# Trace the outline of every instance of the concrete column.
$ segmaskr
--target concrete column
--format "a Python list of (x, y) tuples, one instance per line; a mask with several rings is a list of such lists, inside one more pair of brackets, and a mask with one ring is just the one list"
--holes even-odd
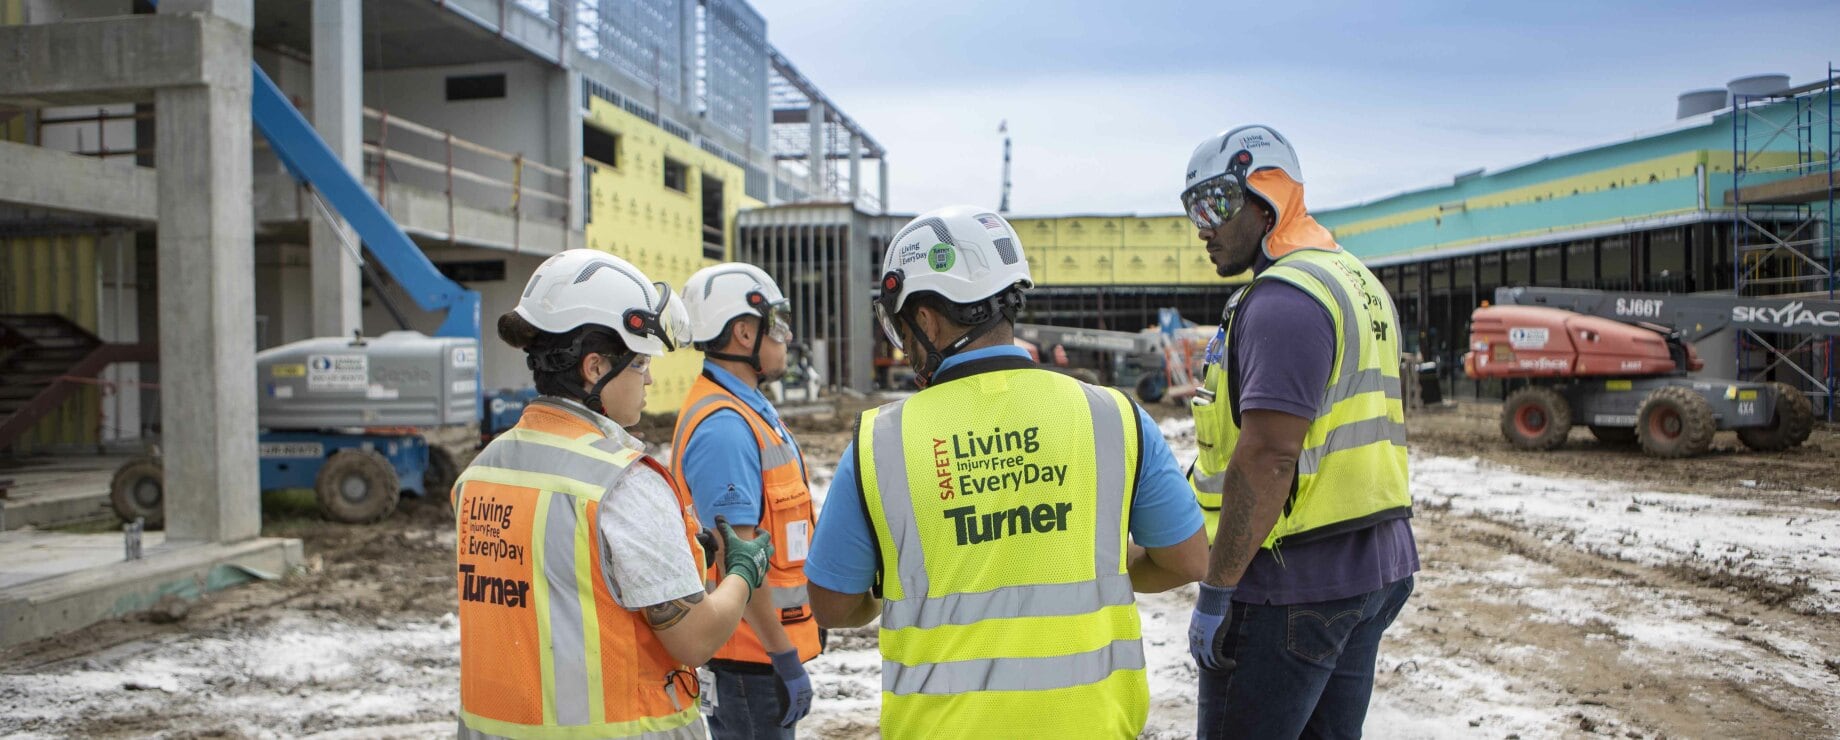
[(879, 194), (880, 210), (881, 214), (886, 215), (890, 209), (888, 197), (889, 179), (888, 164), (885, 153), (882, 157), (878, 158)]
[(224, 82), (207, 86), (162, 88), (156, 94), (158, 205), (158, 302), (167, 542), (233, 542), (256, 537), (260, 530), (253, 322), (253, 217), (251, 204), (250, 36), (251, 0), (164, 0), (160, 13), (213, 12), (237, 23), (243, 31), (232, 42), (241, 47), (225, 55), (245, 62), (236, 70), (217, 70)]
[(822, 100), (812, 99), (808, 110), (809, 142), (807, 162), (809, 170), (808, 187), (812, 201), (820, 201), (825, 199), (823, 174), (826, 163), (825, 130), (826, 108)]
[[(837, 351), (844, 356), (840, 365), (843, 371), (830, 382), (865, 393), (873, 389), (873, 337), (881, 331), (872, 318), (873, 313), (868, 291), (858, 289), (843, 291), (841, 309), (845, 334), (851, 341)], [(871, 261), (869, 218), (857, 214), (853, 208), (844, 213), (845, 223), (849, 224), (848, 244), (843, 267), (847, 286), (873, 285), (880, 277), (880, 264)]]
[(850, 144), (849, 161), (849, 176), (850, 182), (849, 199), (853, 210), (861, 195), (860, 179), (861, 173), (861, 137), (852, 131), (849, 140)]
[[(362, 93), (361, 10), (359, 0), (312, 0), (312, 57), (313, 125), (347, 167), (354, 174), (362, 167)], [(359, 242), (342, 218), (331, 224), (314, 207), (309, 211), (312, 302), (312, 331), (314, 336), (349, 336), (362, 327), (360, 268), (345, 243), (356, 246)]]
[(567, 224), (569, 230), (579, 232), (583, 230), (586, 210), (592, 204), (582, 195), (586, 191), (582, 180), (586, 176), (582, 163), (583, 148), (582, 135), (582, 79), (579, 71), (563, 68), (550, 72), (549, 109), (548, 163), (568, 173), (567, 177), (571, 192), (565, 194), (571, 204)]

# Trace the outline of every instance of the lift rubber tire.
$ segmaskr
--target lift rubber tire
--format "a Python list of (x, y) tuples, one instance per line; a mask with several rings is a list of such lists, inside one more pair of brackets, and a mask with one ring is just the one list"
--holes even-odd
[(1534, 450), (1549, 450), (1559, 447), (1565, 442), (1572, 426), (1572, 416), (1569, 404), (1563, 396), (1554, 389), (1543, 386), (1529, 386), (1513, 392), (1504, 402), (1500, 424), (1501, 432), (1508, 442), (1516, 448)]
[(123, 523), (131, 523), (137, 518), (143, 519), (146, 530), (163, 528), (163, 467), (157, 458), (133, 458), (118, 469), (111, 480), (110, 497), (112, 507)]
[(1164, 380), (1147, 372), (1139, 378), (1136, 384), (1135, 391), (1136, 396), (1141, 402), (1153, 404), (1161, 401), (1166, 391)]
[(445, 499), (449, 494), (460, 472), (454, 456), (445, 448), (431, 442), (429, 444), (429, 461), (424, 473), (424, 485), (425, 493), (428, 497)]
[(1800, 390), (1783, 383), (1776, 382), (1770, 384), (1777, 395), (1777, 400), (1770, 424), (1762, 427), (1740, 428), (1737, 434), (1742, 443), (1755, 451), (1774, 452), (1790, 449), (1804, 443), (1812, 431), (1814, 419), (1811, 402)]
[(401, 494), (399, 479), (387, 459), (377, 452), (353, 448), (336, 451), (326, 459), (316, 478), (315, 490), (322, 514), (332, 521), (350, 524), (364, 524), (378, 521), (390, 515), (396, 507)]
[(1716, 423), (1712, 407), (1702, 396), (1690, 388), (1681, 386), (1662, 387), (1651, 392), (1640, 407), (1636, 430), (1641, 446), (1649, 455), (1662, 458), (1682, 458), (1700, 455), (1709, 449), (1716, 429)]
[(1638, 444), (1638, 438), (1636, 430), (1632, 427), (1608, 426), (1593, 425), (1588, 428), (1596, 439), (1603, 445), (1619, 447), (1632, 447)]

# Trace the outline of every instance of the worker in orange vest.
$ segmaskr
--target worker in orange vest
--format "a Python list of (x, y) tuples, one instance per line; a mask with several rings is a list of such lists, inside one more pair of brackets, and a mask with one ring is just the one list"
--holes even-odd
[[(451, 495), (456, 512), (461, 660), (460, 737), (578, 738), (583, 737), (702, 738), (706, 734), (696, 706), (699, 687), (689, 667), (705, 662), (732, 635), (752, 595), (763, 585), (773, 547), (766, 533), (744, 538), (720, 521), (721, 539), (710, 538), (717, 557), (706, 560), (692, 503), (661, 464), (622, 428), (639, 422), (652, 359), (683, 344), (689, 331), (687, 312), (665, 284), (653, 283), (629, 263), (604, 252), (577, 248), (549, 258), (533, 274), (516, 308), (498, 320), (501, 339), (525, 351), (540, 397), (527, 406), (517, 426), (492, 441), (459, 477)], [(704, 568), (717, 559), (724, 564), (720, 581), (706, 589)]]
[(791, 435), (759, 387), (786, 374), (788, 345), (792, 338), (788, 302), (773, 279), (756, 266), (724, 262), (692, 274), (683, 291), (691, 319), (691, 339), (705, 354), (704, 370), (683, 402), (673, 439), (672, 473), (687, 487), (703, 521), (722, 517), (736, 525), (755, 525), (779, 543), (767, 575), (770, 598), (756, 599), (749, 607), (745, 623), (707, 665), (714, 690), (706, 692), (703, 700), (712, 736), (719, 739), (794, 738), (796, 723), (808, 712), (814, 690), (802, 664), (821, 653), (820, 634), (809, 605), (803, 564), (815, 521), (804, 462)]

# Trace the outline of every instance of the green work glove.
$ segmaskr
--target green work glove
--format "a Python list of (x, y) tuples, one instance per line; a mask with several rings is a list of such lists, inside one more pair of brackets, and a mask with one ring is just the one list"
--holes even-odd
[(739, 538), (724, 517), (718, 516), (716, 522), (725, 545), (725, 568), (727, 573), (742, 576), (753, 590), (763, 585), (774, 549), (769, 534), (756, 529), (760, 536), (753, 540)]

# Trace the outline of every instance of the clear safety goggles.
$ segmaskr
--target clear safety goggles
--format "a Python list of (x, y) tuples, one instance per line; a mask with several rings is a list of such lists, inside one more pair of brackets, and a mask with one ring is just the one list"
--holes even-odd
[(1245, 195), (1243, 186), (1239, 178), (1228, 173), (1197, 184), (1185, 191), (1181, 197), (1186, 215), (1198, 229), (1214, 230), (1223, 226), (1229, 221), (1245, 206)]
[(902, 339), (894, 318), (896, 311), (895, 306), (900, 296), (904, 280), (902, 272), (898, 269), (886, 273), (880, 283), (881, 294), (874, 303), (874, 311), (882, 331), (896, 350), (904, 350)]
[(664, 345), (667, 352), (689, 345), (692, 334), (690, 316), (682, 301), (675, 296), (667, 283), (655, 282), (654, 286), (659, 296), (658, 310), (654, 311), (636, 308), (627, 310), (623, 319), (626, 331), (637, 336), (658, 338)]
[(769, 320), (767, 332), (767, 337), (772, 340), (784, 344), (790, 343), (793, 338), (791, 303), (785, 299), (768, 305), (767, 315)]

